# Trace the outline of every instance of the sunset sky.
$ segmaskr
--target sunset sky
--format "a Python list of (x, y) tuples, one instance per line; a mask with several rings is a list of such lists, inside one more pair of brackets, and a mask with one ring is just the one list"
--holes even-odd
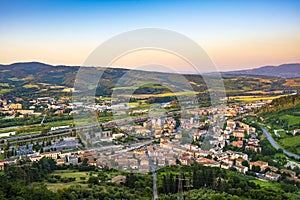
[[(278, 65), (284, 63), (300, 62), (300, 1), (213, 1), (140, 1), (136, 0), (126, 1), (59, 1), (51, 0), (33, 1), (21, 0), (17, 1), (11, 0), (0, 0), (0, 63), (5, 64), (28, 61), (37, 61), (56, 65), (60, 64), (69, 65), (81, 65), (92, 51), (103, 42), (113, 36), (123, 32), (135, 29), (152, 27), (172, 30), (185, 35), (198, 43), (207, 53), (219, 70), (223, 71), (258, 67), (264, 65)], [(182, 63), (178, 62), (179, 68)]]

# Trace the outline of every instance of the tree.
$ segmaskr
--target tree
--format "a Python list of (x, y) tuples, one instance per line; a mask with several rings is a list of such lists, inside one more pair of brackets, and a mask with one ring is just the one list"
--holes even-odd
[(99, 184), (99, 179), (95, 176), (90, 176), (88, 180), (88, 183), (92, 185), (96, 185)]
[(243, 160), (242, 163), (243, 166), (248, 167), (249, 167), (249, 164), (247, 160)]
[(257, 172), (257, 173), (261, 171), (261, 170), (260, 166), (252, 166), (252, 171)]

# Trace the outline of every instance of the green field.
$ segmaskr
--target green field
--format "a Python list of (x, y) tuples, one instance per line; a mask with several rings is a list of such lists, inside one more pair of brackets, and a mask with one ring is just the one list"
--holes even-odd
[(76, 178), (75, 182), (80, 182), (80, 177), (86, 177), (86, 179), (88, 179), (89, 173), (90, 172), (83, 172), (68, 170), (56, 170), (55, 172), (50, 175), (61, 175), (59, 176), (68, 178), (72, 177)]
[(281, 191), (283, 192), (281, 188), (279, 183), (276, 182), (266, 181), (255, 179), (257, 180), (250, 180), (250, 181), (255, 183), (259, 185), (261, 186), (259, 187), (266, 188), (270, 188), (276, 191)]
[(280, 115), (279, 118), (279, 119), (288, 121), (289, 125), (299, 125), (299, 129), (300, 127), (300, 116), (285, 114), (284, 115)]
[(282, 139), (278, 140), (279, 144), (288, 150), (294, 152), (299, 155), (300, 155), (300, 135), (296, 135), (298, 136), (288, 136)]
[(73, 120), (61, 120), (63, 121), (50, 122), (44, 123), (42, 127), (40, 124), (38, 124), (23, 126), (10, 127), (2, 128), (0, 129), (0, 133), (3, 133), (15, 131), (19, 133), (20, 134), (26, 134), (37, 133), (35, 132), (40, 131), (44, 128), (50, 129), (52, 127), (60, 126), (69, 125), (73, 124)]
[[(45, 182), (47, 188), (55, 192), (59, 189), (67, 188), (73, 185), (81, 185), (81, 187), (88, 187), (87, 184), (82, 183), (82, 181), (87, 181), (89, 177), (89, 173), (87, 172), (81, 172), (69, 170), (58, 170), (51, 174), (52, 175), (58, 175), (62, 177), (63, 178), (76, 178), (76, 180), (72, 182), (64, 183), (59, 182), (57, 183), (53, 183)], [(80, 180), (80, 177), (85, 177), (85, 180)]]
[(250, 180), (250, 181), (260, 185), (262, 188), (270, 188), (276, 191), (281, 191), (283, 192), (281, 188), (279, 183), (275, 182), (274, 182), (259, 180), (255, 179), (257, 180)]
[[(59, 189), (66, 188), (67, 188), (73, 185), (79, 185), (83, 188), (88, 188), (88, 184), (83, 182), (87, 182), (90, 176), (95, 176), (99, 175), (95, 172), (82, 172), (71, 170), (57, 170), (53, 173), (50, 174), (53, 175), (58, 175), (62, 177), (60, 178), (76, 178), (76, 180), (72, 182), (64, 183), (59, 182), (55, 183), (53, 183), (45, 182), (45, 183), (47, 186), (47, 188), (55, 192)], [(106, 174), (108, 179), (106, 180), (109, 180), (114, 177), (121, 174), (119, 173), (121, 172), (111, 172)], [(85, 180), (80, 180), (80, 177), (85, 177)]]

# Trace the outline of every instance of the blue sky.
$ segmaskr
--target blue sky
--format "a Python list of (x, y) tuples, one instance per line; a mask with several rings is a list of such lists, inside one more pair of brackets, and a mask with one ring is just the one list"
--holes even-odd
[(126, 1), (75, 1), (67, 0), (63, 1), (49, 0), (32, 1), (22, 0), (17, 1), (11, 0), (0, 0), (0, 63), (9, 63), (23, 61), (39, 61), (54, 64), (79, 65), (83, 63), (87, 56), (102, 42), (117, 34), (134, 29), (150, 27), (170, 29), (186, 35), (197, 42), (208, 54), (221, 70), (227, 70), (256, 67), (261, 65), (300, 62), (300, 1), (172, 1), (140, 1), (136, 0)]

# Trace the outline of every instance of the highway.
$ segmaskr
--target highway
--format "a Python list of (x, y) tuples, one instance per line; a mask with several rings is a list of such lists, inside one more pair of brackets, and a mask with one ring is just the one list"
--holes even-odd
[(293, 157), (297, 159), (300, 159), (300, 156), (286, 150), (280, 147), (276, 141), (275, 141), (271, 135), (264, 127), (260, 127), (265, 135), (266, 135), (267, 138), (271, 144), (275, 149), (281, 149), (279, 148), (283, 149), (283, 153), (288, 156)]

